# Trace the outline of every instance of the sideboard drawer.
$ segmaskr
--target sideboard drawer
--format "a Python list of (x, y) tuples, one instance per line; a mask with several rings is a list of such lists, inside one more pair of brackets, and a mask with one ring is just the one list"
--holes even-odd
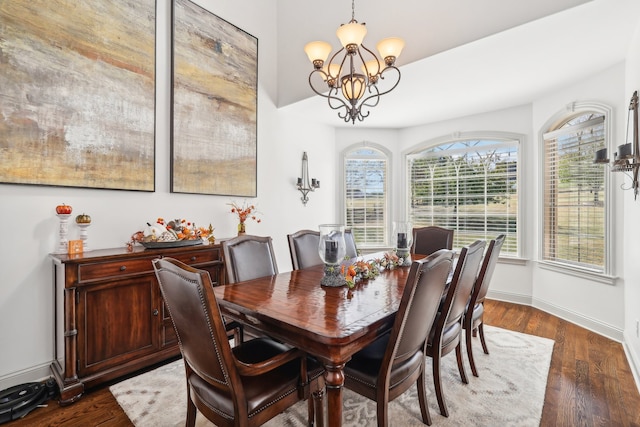
[(207, 263), (217, 261), (221, 259), (220, 252), (219, 248), (212, 248), (211, 250), (201, 251), (196, 251), (189, 253), (170, 255), (172, 257), (186, 264), (190, 265)]
[(151, 260), (157, 257), (151, 257), (147, 258), (141, 258), (129, 260), (123, 260), (111, 262), (84, 264), (79, 265), (79, 275), (78, 280), (80, 283), (98, 279), (112, 278), (120, 276), (145, 273), (153, 271)]

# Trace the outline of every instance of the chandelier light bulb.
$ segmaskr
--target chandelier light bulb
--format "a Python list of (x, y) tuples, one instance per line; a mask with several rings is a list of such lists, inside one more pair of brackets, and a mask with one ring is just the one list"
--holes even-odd
[(349, 45), (355, 45), (359, 47), (362, 43), (367, 31), (365, 24), (360, 24), (354, 21), (350, 22), (350, 23), (342, 25), (337, 29), (336, 34), (340, 41), (342, 45), (346, 50)]
[(332, 64), (324, 64), (323, 70), (326, 75), (324, 81), (331, 87), (335, 86), (335, 83), (339, 76), (340, 70), (340, 64), (330, 63)]
[[(405, 43), (403, 39), (396, 37), (392, 37), (381, 40), (377, 45), (377, 48), (380, 55), (385, 61), (386, 65), (392, 65), (395, 61), (400, 55), (405, 45)], [(393, 58), (389, 60), (387, 58)]]
[(315, 41), (305, 44), (304, 50), (308, 57), (311, 62), (317, 67), (315, 63), (320, 63), (320, 69), (324, 63), (332, 50), (332, 46), (328, 43), (323, 41)]
[(350, 75), (345, 75), (342, 79), (342, 90), (343, 96), (347, 99), (353, 104), (363, 97), (365, 92), (367, 80), (364, 75), (360, 74), (354, 74)]
[(368, 61), (367, 61), (363, 64), (361, 68), (364, 74), (369, 76), (370, 79), (380, 73), (380, 64), (378, 60), (377, 59), (373, 59)]

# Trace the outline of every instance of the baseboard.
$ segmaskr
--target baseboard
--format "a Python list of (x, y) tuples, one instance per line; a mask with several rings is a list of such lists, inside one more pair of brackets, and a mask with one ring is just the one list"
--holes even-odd
[(554, 315), (596, 333), (618, 342), (622, 343), (624, 338), (622, 329), (613, 326), (593, 319), (574, 312), (545, 301), (534, 298), (533, 301), (532, 306)]
[(539, 309), (575, 324), (618, 342), (623, 342), (623, 330), (607, 324), (568, 310), (543, 300), (536, 299), (528, 295), (516, 294), (505, 292), (488, 290), (487, 298), (491, 299), (531, 306)]
[(508, 302), (515, 303), (523, 305), (532, 306), (532, 299), (530, 295), (517, 294), (513, 293), (498, 291), (492, 291), (490, 288), (487, 294), (487, 298), (495, 300), (503, 301)]
[(15, 372), (3, 377), (0, 377), (0, 391), (17, 385), (32, 382), (40, 382), (52, 377), (52, 374), (50, 368), (50, 362), (42, 365), (29, 368), (21, 371)]
[(622, 344), (634, 378), (638, 390), (640, 393), (640, 359), (638, 359), (638, 355), (632, 351), (626, 343), (632, 340), (627, 340), (626, 336)]

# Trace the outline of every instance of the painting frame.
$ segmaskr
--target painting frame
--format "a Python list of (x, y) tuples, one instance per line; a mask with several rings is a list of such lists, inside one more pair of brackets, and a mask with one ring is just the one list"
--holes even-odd
[(4, 59), (0, 62), (0, 138), (0, 183), (155, 192), (156, 108), (156, 50), (157, 0), (116, 0), (108, 2), (77, 2), (73, 0), (59, 0), (54, 2), (1, 2), (0, 7), (0, 50)]
[(181, 193), (251, 197), (257, 197), (257, 122), (258, 100), (258, 38), (189, 0), (173, 0), (172, 8), (170, 136), (171, 140), (170, 168), (171, 174), (170, 189), (171, 193)]

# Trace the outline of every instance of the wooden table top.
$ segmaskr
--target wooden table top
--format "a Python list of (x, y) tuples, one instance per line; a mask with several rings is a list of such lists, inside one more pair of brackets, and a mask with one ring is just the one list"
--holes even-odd
[[(320, 357), (345, 361), (366, 343), (355, 343), (366, 335), (367, 344), (391, 327), (401, 299), (409, 269), (405, 267), (382, 271), (378, 277), (358, 282), (355, 288), (350, 290), (346, 286), (334, 288), (321, 286), (320, 281), (324, 274), (322, 265), (310, 268), (294, 271), (224, 286), (216, 287), (215, 292), (224, 314), (248, 324), (252, 324), (270, 335), (281, 339)], [(341, 347), (329, 351), (326, 346)], [(353, 343), (356, 348), (349, 349)]]

